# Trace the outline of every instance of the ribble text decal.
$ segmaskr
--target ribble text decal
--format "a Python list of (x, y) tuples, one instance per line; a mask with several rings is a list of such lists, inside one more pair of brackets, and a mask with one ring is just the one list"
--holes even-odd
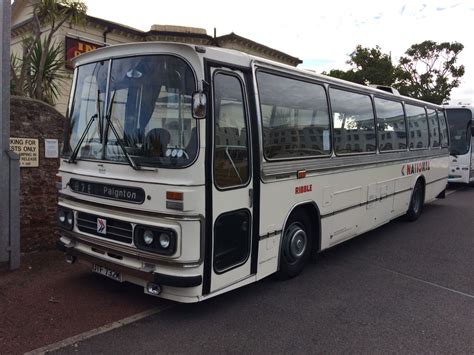
[(312, 184), (308, 185), (299, 186), (295, 187), (295, 194), (298, 194), (310, 192), (312, 191)]

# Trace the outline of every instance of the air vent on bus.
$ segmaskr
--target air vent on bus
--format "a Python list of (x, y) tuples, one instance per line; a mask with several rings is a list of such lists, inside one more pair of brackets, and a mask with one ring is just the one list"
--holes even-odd
[(391, 93), (396, 95), (400, 95), (399, 91), (395, 88), (390, 86), (383, 85), (371, 84), (369, 86), (377, 89)]

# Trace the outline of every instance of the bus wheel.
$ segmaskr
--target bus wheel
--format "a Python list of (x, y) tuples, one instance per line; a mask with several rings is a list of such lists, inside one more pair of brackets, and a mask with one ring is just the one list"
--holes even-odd
[(409, 221), (414, 221), (418, 219), (418, 218), (421, 214), (423, 209), (424, 199), (424, 194), (422, 181), (418, 180), (415, 185), (412, 195), (410, 203), (409, 208), (406, 214), (406, 219)]
[(312, 252), (313, 246), (313, 235), (310, 221), (306, 213), (300, 210), (292, 213), (287, 222), (282, 239), (279, 270), (277, 274), (278, 278), (283, 279), (288, 279), (296, 276), (301, 272), (308, 261)]

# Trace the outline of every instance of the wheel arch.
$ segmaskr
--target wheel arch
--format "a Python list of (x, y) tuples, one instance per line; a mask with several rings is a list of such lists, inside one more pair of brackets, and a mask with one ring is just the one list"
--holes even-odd
[[(313, 247), (315, 252), (319, 252), (321, 249), (321, 224), (320, 211), (318, 206), (315, 201), (311, 200), (300, 202), (292, 206), (286, 216), (281, 229), (282, 231), (282, 237), (285, 230), (286, 225), (290, 216), (298, 211), (304, 211), (307, 215), (311, 221), (312, 226), (313, 230), (314, 245)], [(280, 247), (281, 250), (281, 244)]]
[(425, 202), (426, 190), (426, 179), (424, 175), (423, 174), (419, 174), (421, 175), (417, 176), (415, 183), (413, 186), (411, 193), (412, 196), (413, 194), (413, 192), (416, 185), (419, 181), (422, 183), (423, 200), (423, 204)]

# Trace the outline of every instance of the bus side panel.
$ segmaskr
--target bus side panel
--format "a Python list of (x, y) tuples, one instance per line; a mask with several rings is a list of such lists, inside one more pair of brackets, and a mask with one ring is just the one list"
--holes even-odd
[(405, 213), (409, 206), (412, 190), (418, 178), (423, 176), (426, 181), (425, 201), (433, 200), (446, 186), (449, 160), (447, 155), (429, 159), (410, 160), (389, 164), (372, 165), (355, 169), (338, 170), (311, 175), (303, 179), (269, 180), (261, 185), (261, 216), (258, 275), (260, 279), (262, 273), (266, 275), (277, 270), (281, 236), (285, 221), (294, 207), (303, 203), (316, 203), (321, 213), (321, 250), (322, 250), (381, 225)]

